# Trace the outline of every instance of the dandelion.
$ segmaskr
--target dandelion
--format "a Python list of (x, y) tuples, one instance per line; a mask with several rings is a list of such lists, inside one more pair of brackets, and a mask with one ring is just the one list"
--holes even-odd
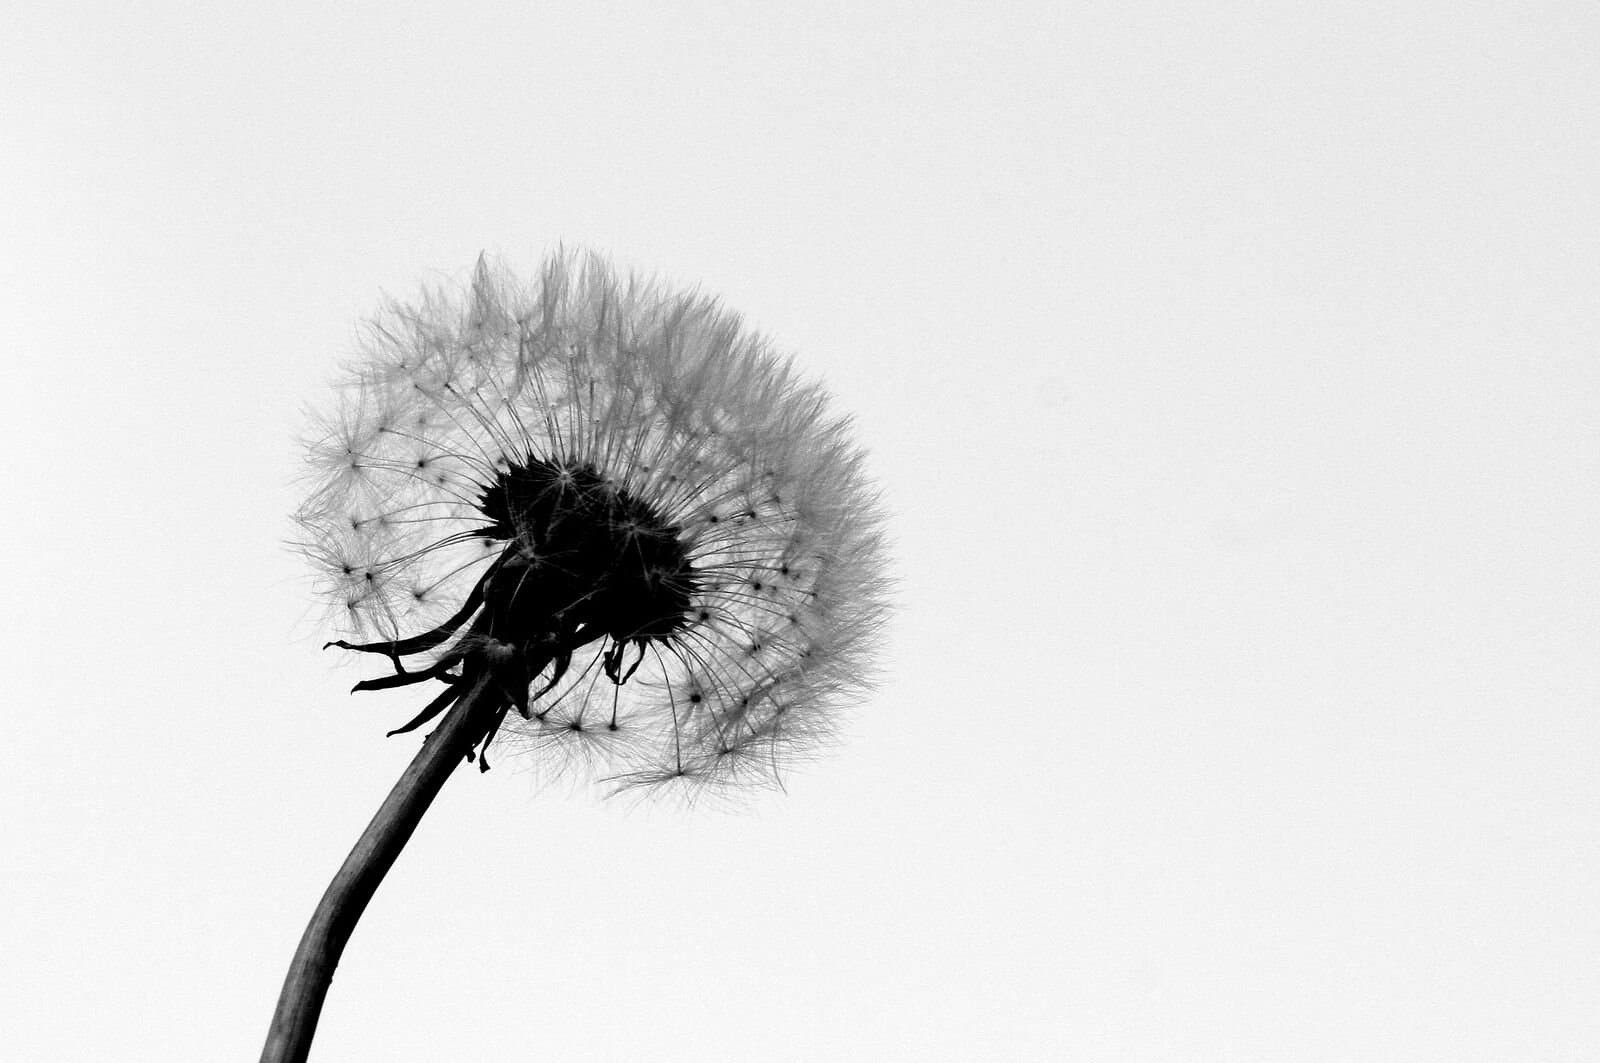
[(315, 484), (296, 518), (339, 637), (328, 645), (368, 656), (384, 670), (354, 689), (425, 688), (421, 709), (390, 735), (438, 723), (327, 893), (293, 963), (263, 1060), (304, 1059), (337, 956), (367, 901), (444, 780), (463, 759), (485, 771), (502, 750), (530, 756), (550, 774), (574, 770), (617, 790), (697, 792), (779, 782), (781, 768), (827, 742), (837, 709), (864, 690), (884, 608), (879, 513), (844, 419), (828, 414), (825, 396), (712, 298), (617, 275), (599, 258), (555, 253), (529, 286), (480, 258), (467, 292), (432, 291), (414, 305), (389, 304), (368, 326), (362, 351), (309, 450)]

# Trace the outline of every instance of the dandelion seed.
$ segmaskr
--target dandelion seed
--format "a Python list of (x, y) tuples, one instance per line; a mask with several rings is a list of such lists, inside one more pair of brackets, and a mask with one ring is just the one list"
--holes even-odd
[[(507, 750), (597, 740), (565, 718), (614, 709), (619, 725), (671, 737), (660, 749), (612, 743), (580, 759), (617, 786), (675, 777), (705, 783), (754, 781), (748, 771), (730, 772), (728, 752), (764, 746), (764, 756), (736, 760), (777, 766), (827, 736), (836, 703), (860, 688), (881, 607), (876, 511), (842, 420), (825, 415), (823, 397), (712, 300), (616, 276), (599, 258), (556, 255), (531, 292), (481, 259), (462, 298), (437, 291), (413, 306), (390, 305), (369, 327), (366, 358), (354, 367), (311, 455), (321, 481), (298, 517), (327, 589), (349, 619), (337, 646), (390, 659), (394, 674), (362, 682), (361, 690), (444, 682), (448, 693), (400, 730), (423, 726), (481, 682), (499, 704), (478, 740), (479, 757), (498, 735)], [(729, 711), (781, 676), (792, 685), (785, 720), (770, 701), (758, 712)], [(763, 634), (788, 618), (829, 653), (804, 653), (805, 639), (772, 640)], [(342, 558), (357, 558), (373, 586), (351, 598)], [(561, 706), (565, 722), (553, 729), (527, 710), (532, 701)], [(439, 602), (460, 604), (441, 616)]]
[(530, 287), (480, 259), (465, 293), (432, 292), (413, 305), (391, 304), (367, 326), (363, 356), (350, 370), (309, 451), (314, 486), (296, 518), (342, 649), (383, 659), (388, 670), (356, 684), (356, 691), (429, 686), (419, 711), (390, 735), (440, 721), (326, 896), (293, 964), (263, 1060), (303, 1059), (333, 965), (361, 909), (443, 781), (463, 758), (487, 770), (490, 745), (538, 757), (547, 770), (580, 769), (615, 790), (776, 784), (783, 766), (812, 753), (832, 735), (837, 708), (864, 689), (884, 605), (879, 513), (845, 420), (827, 413), (825, 396), (712, 299), (617, 275), (598, 257), (556, 253)]

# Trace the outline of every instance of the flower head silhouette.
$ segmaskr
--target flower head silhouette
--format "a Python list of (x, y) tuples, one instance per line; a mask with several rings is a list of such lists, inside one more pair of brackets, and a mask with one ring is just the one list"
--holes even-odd
[(696, 785), (773, 781), (780, 766), (830, 735), (832, 710), (863, 685), (882, 608), (878, 511), (843, 419), (828, 415), (824, 396), (711, 298), (619, 276), (597, 257), (557, 253), (529, 287), (481, 258), (465, 293), (434, 292), (414, 305), (391, 304), (369, 324), (364, 361), (354, 365), (310, 455), (319, 482), (297, 517), (345, 638), (330, 645), (387, 657), (393, 672), (356, 685), (360, 691), (436, 682), (444, 686), (397, 734), (421, 726), (480, 687), (479, 761), (495, 736), (542, 750), (556, 766), (584, 763), (620, 787), (680, 780)]

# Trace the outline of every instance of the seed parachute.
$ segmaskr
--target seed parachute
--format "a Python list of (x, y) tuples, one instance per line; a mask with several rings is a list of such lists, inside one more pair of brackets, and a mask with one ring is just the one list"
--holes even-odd
[(615, 785), (773, 783), (783, 765), (814, 750), (833, 733), (835, 713), (867, 685), (885, 598), (879, 509), (844, 419), (828, 414), (826, 396), (711, 298), (618, 275), (600, 258), (562, 252), (547, 260), (532, 286), (481, 259), (464, 291), (433, 290), (413, 304), (392, 303), (368, 324), (363, 347), (310, 447), (314, 488), (296, 520), (341, 636), (332, 647), (385, 657), (392, 671), (357, 684), (358, 691), (440, 683), (444, 685), (398, 733), (420, 727), (472, 693), (477, 715), (471, 746), (483, 768), (489, 746), (537, 752), (550, 771), (580, 766)]

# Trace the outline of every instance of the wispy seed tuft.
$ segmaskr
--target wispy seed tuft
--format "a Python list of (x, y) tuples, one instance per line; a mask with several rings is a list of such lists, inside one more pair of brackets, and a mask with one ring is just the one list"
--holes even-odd
[(813, 752), (834, 733), (836, 711), (865, 688), (885, 608), (881, 515), (845, 419), (828, 413), (826, 396), (713, 299), (618, 274), (597, 256), (556, 253), (529, 285), (481, 258), (464, 290), (434, 289), (412, 303), (390, 303), (367, 324), (360, 358), (349, 369), (332, 410), (319, 417), (308, 457), (315, 487), (296, 518), (343, 648), (387, 658), (393, 673), (357, 685), (361, 689), (443, 683), (422, 713), (399, 731), (423, 725), (481, 683), (496, 716), (476, 754), (511, 748), (538, 756), (549, 771), (579, 769), (616, 787), (774, 783), (783, 765)]

